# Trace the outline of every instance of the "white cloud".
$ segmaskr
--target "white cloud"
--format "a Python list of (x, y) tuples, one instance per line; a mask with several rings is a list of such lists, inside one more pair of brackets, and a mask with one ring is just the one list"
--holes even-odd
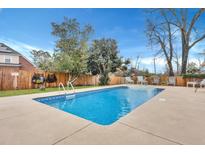
[[(151, 72), (154, 72), (154, 57), (150, 56), (151, 57), (140, 57), (139, 67), (140, 71), (142, 69), (147, 69)], [(158, 73), (162, 73), (164, 70), (166, 63), (166, 61), (162, 58), (156, 58), (155, 61), (156, 66), (157, 70)], [(131, 60), (131, 65), (133, 68), (136, 64), (137, 59), (135, 58)]]
[[(143, 57), (145, 58), (140, 58), (140, 63), (146, 65), (153, 65), (154, 63), (154, 57)], [(164, 66), (166, 63), (166, 61), (162, 58), (155, 58), (155, 63), (158, 65)], [(131, 60), (131, 64), (134, 64), (135, 63), (137, 59), (136, 58)]]
[(199, 67), (202, 62), (203, 62), (204, 58), (205, 57), (197, 57), (199, 58), (194, 57), (190, 57), (188, 61), (188, 63), (194, 62), (192, 63), (194, 63)]
[[(142, 58), (141, 63), (144, 64), (149, 65), (153, 65), (154, 63), (154, 57), (145, 57), (147, 58)], [(157, 58), (156, 57), (155, 62), (157, 65), (161, 65), (162, 66), (166, 64), (165, 60), (162, 58)]]

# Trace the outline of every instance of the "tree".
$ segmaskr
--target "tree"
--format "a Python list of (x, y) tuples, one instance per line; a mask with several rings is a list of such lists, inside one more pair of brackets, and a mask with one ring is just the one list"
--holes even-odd
[(69, 19), (65, 17), (63, 22), (59, 24), (55, 23), (52, 23), (52, 34), (58, 38), (56, 43), (56, 47), (54, 55), (54, 59), (56, 68), (59, 71), (65, 72), (69, 74), (69, 82), (74, 82), (79, 76), (80, 75), (87, 72), (88, 47), (88, 43), (91, 33), (92, 35), (93, 30), (91, 26), (90, 25), (86, 25), (83, 27), (80, 26), (79, 21), (78, 23), (76, 19)]
[(141, 63), (141, 58), (138, 54), (137, 56), (133, 61), (132, 59), (133, 62), (131, 67), (136, 69), (139, 70), (139, 67)]
[(187, 66), (189, 52), (191, 48), (192, 48), (198, 43), (205, 39), (205, 34), (204, 29), (201, 29), (201, 30), (196, 26), (197, 22), (205, 11), (205, 9), (203, 8), (201, 9), (195, 9), (195, 12), (193, 16), (189, 16), (188, 9), (165, 9), (166, 13), (166, 17), (168, 18), (170, 24), (174, 25), (175, 26), (180, 30), (181, 36), (182, 55), (182, 63), (181, 74), (186, 74), (186, 70)]
[(118, 49), (117, 42), (113, 39), (106, 39), (105, 38), (98, 40), (94, 40), (91, 47), (89, 51), (88, 68), (89, 71), (95, 74), (100, 74), (100, 84), (103, 85), (107, 85), (109, 81), (109, 74), (110, 72), (114, 72), (122, 65), (122, 61), (120, 57), (118, 55)]
[(198, 58), (200, 69), (202, 72), (204, 70), (205, 66), (205, 50), (204, 50), (198, 54), (200, 57), (201, 58)]
[(52, 71), (53, 69), (53, 59), (51, 55), (49, 53), (42, 50), (32, 50), (31, 52), (34, 64), (39, 68), (42, 70), (47, 71)]
[(149, 43), (151, 47), (155, 47), (158, 48), (159, 46), (159, 51), (155, 54), (157, 55), (161, 55), (161, 54), (165, 57), (169, 71), (169, 75), (172, 76), (174, 75), (173, 67), (172, 62), (174, 54), (174, 52), (173, 41), (175, 37), (174, 35), (176, 31), (175, 30), (171, 24), (169, 22), (165, 14), (164, 10), (160, 10), (159, 13), (163, 18), (156, 23), (154, 21), (148, 20), (147, 23), (147, 32), (146, 34), (149, 40)]
[(181, 58), (179, 54), (177, 53), (179, 52), (174, 52), (174, 61), (176, 65), (176, 70), (177, 68), (176, 73), (178, 76), (180, 73), (181, 66), (180, 63), (180, 58)]
[(123, 57), (121, 66), (118, 67), (115, 73), (116, 77), (117, 76), (123, 77), (130, 76), (130, 71), (128, 67), (130, 66), (128, 66), (131, 62), (129, 58), (128, 59), (124, 59)]
[(192, 62), (190, 63), (188, 63), (187, 69), (187, 73), (189, 73), (193, 74), (199, 72), (199, 68), (198, 68), (196, 63)]

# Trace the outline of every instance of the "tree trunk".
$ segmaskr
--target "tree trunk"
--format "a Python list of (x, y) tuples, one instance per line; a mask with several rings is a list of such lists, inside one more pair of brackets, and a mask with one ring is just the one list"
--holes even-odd
[(184, 45), (182, 52), (183, 52), (182, 55), (182, 62), (181, 71), (181, 75), (184, 74), (186, 74), (187, 65), (188, 59), (189, 50), (187, 46), (188, 45)]
[(189, 43), (188, 45), (189, 40), (187, 40), (187, 37), (185, 32), (182, 28), (181, 30), (181, 35), (182, 39), (181, 37), (182, 41), (182, 60), (181, 71), (181, 75), (184, 74), (186, 74), (186, 70), (188, 58), (189, 48)]
[(174, 76), (174, 72), (173, 69), (172, 64), (169, 60), (168, 62), (169, 72), (169, 76)]
[(177, 67), (176, 65), (177, 69), (177, 75), (181, 74), (180, 73), (179, 69), (180, 67), (178, 59), (176, 63)]

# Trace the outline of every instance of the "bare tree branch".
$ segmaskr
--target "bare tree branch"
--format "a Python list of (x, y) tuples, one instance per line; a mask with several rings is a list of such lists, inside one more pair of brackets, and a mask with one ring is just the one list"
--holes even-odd
[(180, 28), (182, 28), (182, 24), (180, 20), (177, 15), (176, 10), (177, 9), (168, 9), (173, 16), (175, 17), (177, 22), (176, 23), (168, 21), (170, 22), (170, 23)]
[(196, 44), (204, 39), (205, 39), (205, 34), (199, 38), (192, 43), (189, 47), (190, 50), (195, 44)]
[(162, 10), (160, 8), (160, 12), (159, 12), (163, 18), (163, 22), (159, 21), (160, 23), (155, 24), (154, 22), (148, 21), (147, 31), (147, 35), (151, 45), (156, 44), (157, 47), (160, 47), (160, 50), (156, 52), (156, 56), (157, 55), (164, 53), (163, 54), (167, 62), (167, 64), (169, 68), (169, 75), (174, 75), (172, 63), (173, 53), (174, 48), (173, 47), (173, 43), (172, 41), (174, 37), (175, 29), (173, 34), (173, 32), (171, 24), (169, 22), (168, 18), (166, 17), (166, 13)]
[(205, 11), (205, 9), (203, 8), (201, 9), (197, 10), (199, 11), (193, 16), (195, 17), (193, 17), (188, 30), (187, 35), (190, 36), (192, 30), (196, 22), (199, 18)]

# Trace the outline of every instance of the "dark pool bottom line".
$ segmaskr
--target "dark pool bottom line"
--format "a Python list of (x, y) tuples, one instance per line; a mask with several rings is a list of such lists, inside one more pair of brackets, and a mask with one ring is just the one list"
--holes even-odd
[(101, 89), (97, 90), (90, 91), (77, 93), (74, 99), (69, 99), (65, 95), (61, 95), (39, 98), (33, 99), (35, 100), (48, 105), (64, 111), (75, 115), (80, 117), (91, 121), (101, 125), (109, 125), (113, 123), (133, 110), (153, 97), (162, 91), (164, 89), (146, 87), (138, 88), (131, 88), (123, 86), (124, 87), (118, 87)]

